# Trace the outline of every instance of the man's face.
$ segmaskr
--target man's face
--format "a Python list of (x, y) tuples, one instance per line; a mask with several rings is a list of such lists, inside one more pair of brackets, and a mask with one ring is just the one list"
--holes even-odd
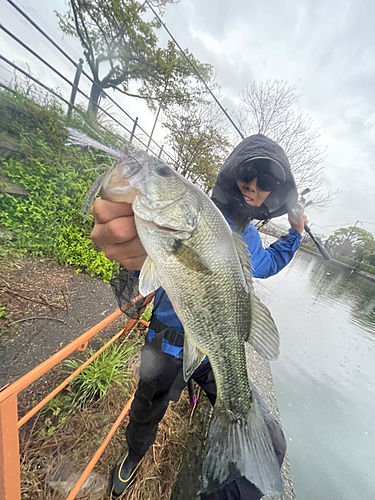
[(252, 206), (260, 207), (269, 195), (271, 192), (263, 191), (257, 186), (257, 178), (254, 178), (251, 182), (247, 183), (239, 180), (237, 180), (237, 184), (244, 198), (246, 203)]

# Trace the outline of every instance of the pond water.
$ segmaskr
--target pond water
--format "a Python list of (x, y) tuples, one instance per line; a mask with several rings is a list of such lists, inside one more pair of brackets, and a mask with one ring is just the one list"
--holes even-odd
[(279, 360), (271, 364), (284, 430), (287, 437), (290, 460), (297, 500), (375, 500), (375, 283), (300, 249), (293, 262), (279, 274), (266, 280), (256, 280), (256, 293), (270, 309), (279, 328), (281, 340), (281, 354)]

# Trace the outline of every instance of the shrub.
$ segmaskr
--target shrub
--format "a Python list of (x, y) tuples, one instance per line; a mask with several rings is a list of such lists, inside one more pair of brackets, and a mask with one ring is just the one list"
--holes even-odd
[(354, 260), (344, 256), (338, 255), (336, 255), (336, 259), (356, 269), (362, 270), (371, 274), (375, 274), (375, 266)]
[(67, 263), (76, 265), (92, 274), (97, 274), (108, 282), (114, 265), (94, 246), (89, 237), (93, 224), (92, 216), (83, 216), (80, 211), (87, 192), (97, 173), (92, 170), (108, 160), (106, 155), (100, 152), (84, 152), (78, 147), (66, 146), (68, 134), (65, 128), (65, 120), (58, 107), (43, 108), (24, 100), (22, 105), (28, 113), (16, 117), (1, 103), (0, 110), (2, 117), (0, 132), (14, 138), (18, 145), (19, 151), (12, 159), (0, 161), (1, 171), (13, 182), (27, 190), (30, 195), (21, 197), (0, 192), (0, 223), (7, 229), (16, 235), (16, 241), (10, 241), (5, 244), (18, 250), (28, 251), (31, 255), (52, 257), (60, 263)]

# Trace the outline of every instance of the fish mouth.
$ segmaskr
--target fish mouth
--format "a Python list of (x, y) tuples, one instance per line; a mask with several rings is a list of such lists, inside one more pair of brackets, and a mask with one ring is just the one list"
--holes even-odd
[(131, 178), (125, 178), (118, 167), (107, 175), (104, 180), (100, 191), (100, 195), (102, 199), (110, 201), (119, 202), (125, 202), (132, 203), (135, 197), (136, 193), (134, 185), (130, 182)]
[(155, 228), (159, 230), (164, 231), (175, 233), (179, 233), (180, 231), (180, 230), (166, 226), (162, 226), (155, 223), (156, 222), (152, 222), (149, 224), (152, 224)]
[(182, 232), (181, 229), (179, 229), (163, 225), (158, 224), (153, 221), (143, 219), (143, 221), (149, 229), (154, 231), (161, 232), (165, 232), (178, 234)]
[(156, 224), (154, 225), (159, 229), (164, 231), (175, 232), (175, 233), (180, 232), (176, 229), (171, 228), (164, 226), (160, 226)]

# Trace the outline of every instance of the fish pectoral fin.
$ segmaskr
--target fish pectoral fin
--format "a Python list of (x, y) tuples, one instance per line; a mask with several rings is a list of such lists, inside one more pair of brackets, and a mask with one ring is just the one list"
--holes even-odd
[(108, 175), (109, 171), (106, 171), (98, 176), (95, 180), (91, 185), (89, 189), (84, 202), (81, 209), (81, 213), (85, 215), (89, 215), (90, 208), (93, 202), (100, 190), (103, 183), (104, 178)]
[(188, 380), (196, 369), (201, 363), (205, 357), (205, 353), (201, 351), (190, 341), (185, 333), (184, 337), (183, 360), (183, 376), (185, 381), (189, 381)]
[(211, 270), (207, 261), (197, 252), (192, 248), (187, 245), (179, 239), (175, 239), (171, 252), (176, 258), (182, 264), (186, 267), (195, 271), (207, 275), (213, 274)]
[(280, 343), (278, 330), (269, 310), (253, 293), (250, 294), (251, 308), (251, 320), (249, 336), (245, 340), (250, 342), (251, 344), (260, 355), (266, 359), (270, 360), (274, 360), (278, 358), (280, 350)]
[(141, 295), (145, 297), (157, 289), (161, 286), (156, 272), (156, 267), (153, 261), (148, 256), (142, 266), (140, 273), (139, 284), (139, 291)]

